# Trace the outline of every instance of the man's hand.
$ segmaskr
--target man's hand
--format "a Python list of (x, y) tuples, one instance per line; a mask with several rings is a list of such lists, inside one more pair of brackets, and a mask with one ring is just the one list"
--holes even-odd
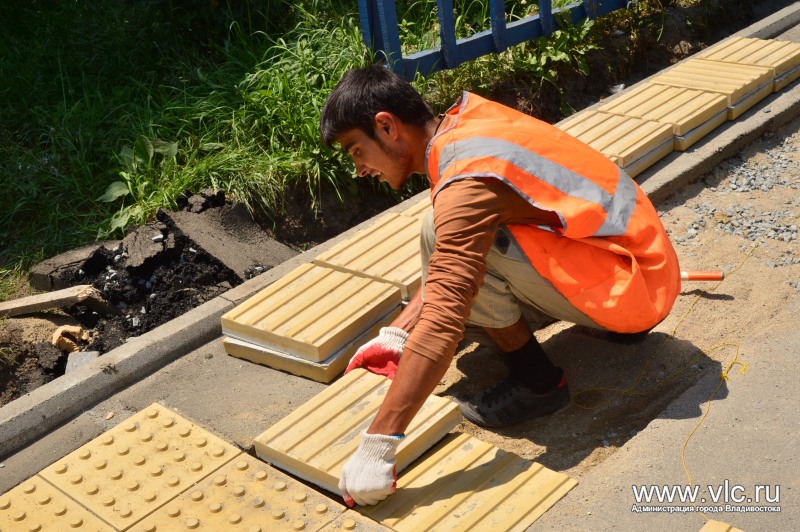
[(395, 375), (408, 335), (404, 330), (396, 327), (382, 327), (378, 336), (360, 347), (347, 366), (345, 374), (356, 368), (363, 368), (373, 373), (393, 379)]
[(369, 434), (365, 431), (361, 436), (361, 441), (356, 451), (343, 467), (338, 487), (347, 505), (351, 507), (356, 503), (362, 506), (376, 504), (395, 492), (396, 486), (396, 451), (403, 436), (390, 436), (379, 434)]

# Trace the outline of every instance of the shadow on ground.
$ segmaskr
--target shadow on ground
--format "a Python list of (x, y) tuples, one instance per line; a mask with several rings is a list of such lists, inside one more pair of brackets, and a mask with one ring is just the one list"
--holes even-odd
[[(690, 342), (659, 332), (653, 332), (634, 342), (622, 342), (608, 333), (579, 326), (573, 326), (554, 334), (541, 344), (555, 363), (566, 371), (571, 393), (571, 401), (568, 407), (552, 415), (491, 431), (511, 442), (506, 449), (525, 455), (533, 454), (536, 461), (552, 469), (563, 470), (577, 466), (598, 449), (620, 447), (664, 412), (668, 405), (702, 378), (710, 374), (721, 374), (721, 364), (710, 358)], [(505, 376), (505, 370), (499, 362), (494, 349), (480, 345), (475, 349), (458, 355), (455, 364), (462, 377), (437, 393), (452, 397), (463, 397), (494, 384)], [(671, 410), (669, 415), (683, 419), (700, 417), (703, 403), (697, 403), (678, 411)], [(728, 395), (724, 381), (713, 400), (722, 400)]]

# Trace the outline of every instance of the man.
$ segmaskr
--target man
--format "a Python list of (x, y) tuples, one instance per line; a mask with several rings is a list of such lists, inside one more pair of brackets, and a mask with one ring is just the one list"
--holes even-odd
[(539, 316), (622, 333), (637, 333), (651, 329), (667, 315), (680, 289), (678, 260), (653, 206), (632, 179), (600, 153), (553, 126), (467, 92), (445, 114), (436, 117), (408, 82), (379, 65), (349, 71), (330, 93), (321, 114), (321, 138), (328, 147), (338, 142), (354, 161), (359, 178), (371, 175), (399, 190), (413, 173), (424, 173), (430, 181), (433, 214), (424, 221), (422, 231), (423, 285), (400, 316), (357, 353), (351, 366), (399, 365), (386, 397), (370, 427), (361, 435), (359, 447), (343, 469), (340, 487), (347, 503), (374, 504), (395, 491), (395, 452), (407, 426), (444, 375), (468, 324), (482, 327), (499, 348), (510, 376), (491, 388), (461, 402), (463, 416), (480, 426), (497, 427), (552, 413), (570, 402), (564, 371), (552, 364), (521, 315), (522, 306)]

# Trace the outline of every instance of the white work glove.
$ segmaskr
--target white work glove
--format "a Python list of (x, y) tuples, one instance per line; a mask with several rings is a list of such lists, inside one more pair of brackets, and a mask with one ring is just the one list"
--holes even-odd
[(345, 374), (356, 368), (363, 368), (373, 373), (393, 379), (407, 339), (409, 334), (400, 328), (394, 327), (382, 327), (378, 336), (360, 347), (347, 366)]
[(369, 434), (364, 431), (361, 436), (361, 441), (356, 451), (350, 458), (343, 468), (338, 486), (346, 504), (351, 507), (356, 503), (362, 506), (376, 504), (395, 492), (396, 486), (396, 451), (403, 437), (377, 434)]

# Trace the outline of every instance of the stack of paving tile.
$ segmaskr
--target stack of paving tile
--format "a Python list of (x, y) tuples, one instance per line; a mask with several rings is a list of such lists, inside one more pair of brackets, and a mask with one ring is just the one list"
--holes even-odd
[(781, 89), (800, 76), (800, 44), (792, 42), (734, 37), (725, 40), (651, 79), (646, 83), (597, 108), (577, 113), (557, 126), (606, 155), (633, 177), (672, 151), (686, 149), (727, 120), (734, 120), (770, 93)]
[(652, 122), (671, 125), (674, 138), (674, 150), (684, 150), (711, 131), (726, 121), (727, 115), (726, 97), (720, 94), (705, 92), (698, 90), (647, 83), (627, 93), (624, 98), (619, 98), (598, 108), (600, 112), (646, 120)]
[(419, 252), (419, 234), (422, 216), (428, 207), (423, 202), (406, 213), (383, 216), (373, 225), (318, 256), (313, 263), (301, 266), (222, 316), (225, 349), (231, 355), (322, 382), (329, 382), (342, 372), (358, 347), (376, 335), (380, 327), (388, 325), (400, 312), (403, 300), (409, 299), (420, 285), (421, 267)]
[(774, 77), (773, 92), (778, 92), (794, 80), (800, 77), (800, 43), (788, 41), (768, 40), (740, 37), (731, 37), (697, 54), (697, 58), (723, 62), (766, 67), (770, 68)]
[(768, 67), (738, 63), (732, 63), (702, 59), (690, 59), (652, 78), (651, 82), (655, 84), (695, 89), (707, 92), (721, 94), (726, 97), (728, 110), (727, 114), (728, 120), (734, 120), (766, 96), (772, 92), (774, 78), (772, 69)]
[(377, 328), (391, 321), (400, 310), (402, 299), (400, 289), (391, 284), (312, 264), (306, 263), (222, 316), (225, 349), (231, 355), (322, 382), (329, 382), (344, 370), (349, 359), (360, 344), (375, 333)]
[(560, 123), (558, 127), (604, 154), (632, 177), (673, 151), (673, 129), (671, 125), (629, 116), (624, 116), (598, 111), (590, 111), (579, 113)]

